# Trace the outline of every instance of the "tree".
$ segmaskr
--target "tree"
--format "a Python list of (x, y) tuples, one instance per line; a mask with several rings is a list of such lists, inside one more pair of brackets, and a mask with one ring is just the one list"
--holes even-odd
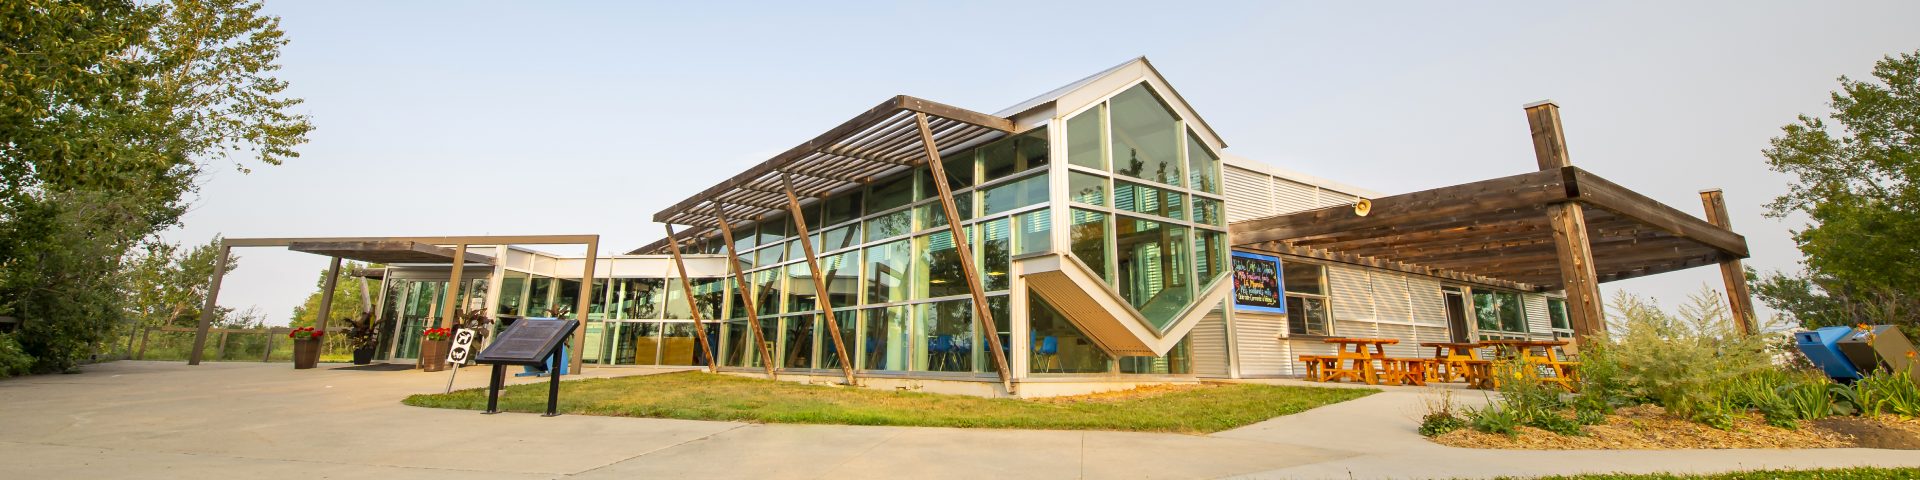
[(1829, 120), (1801, 115), (1763, 152), (1771, 169), (1796, 177), (1788, 193), (1769, 204), (1769, 215), (1780, 219), (1796, 213), (1807, 215), (1811, 223), (1792, 234), (1804, 257), (1805, 273), (1750, 275), (1757, 282), (1757, 292), (1766, 304), (1789, 314), (1805, 326), (1863, 323), (1897, 323), (1913, 329), (1915, 308), (1920, 306), (1920, 206), (1920, 118), (1920, 51), (1882, 58), (1875, 65), (1872, 82), (1840, 77), (1841, 90), (1831, 93)]
[(164, 3), (137, 3), (131, 0), (11, 0), (0, 3), (0, 314), (23, 319), (22, 347), (37, 359), (34, 371), (66, 370), (111, 336), (112, 327), (128, 314), (118, 274), (136, 246), (159, 231), (176, 225), (206, 164), (227, 160), (245, 172), (241, 157), (272, 165), (292, 156), (312, 128), (306, 117), (289, 112), (300, 100), (283, 97), (286, 83), (273, 76), (279, 49), (286, 41), (276, 18), (260, 15), (257, 0), (174, 0)]
[[(196, 326), (210, 288), (211, 278), (221, 239), (217, 237), (206, 243), (183, 252), (179, 243), (150, 242), (134, 254), (121, 274), (124, 298), (128, 301), (129, 315), (141, 327)], [(239, 268), (238, 256), (229, 253), (223, 277)], [(216, 319), (226, 320), (234, 315), (233, 309), (221, 307), (216, 313)]]
[[(346, 327), (347, 325), (338, 321), (344, 318), (355, 319), (363, 312), (362, 289), (365, 286), (368, 297), (366, 305), (371, 305), (373, 295), (378, 295), (379, 286), (369, 282), (365, 277), (350, 277), (337, 280), (328, 318), (330, 327)], [(315, 326), (320, 301), (324, 287), (328, 269), (322, 269), (318, 275), (314, 285), (316, 290), (309, 295), (303, 303), (293, 309), (289, 325), (293, 327)], [(383, 266), (347, 261), (342, 263), (341, 271), (343, 275), (359, 269), (378, 268)]]

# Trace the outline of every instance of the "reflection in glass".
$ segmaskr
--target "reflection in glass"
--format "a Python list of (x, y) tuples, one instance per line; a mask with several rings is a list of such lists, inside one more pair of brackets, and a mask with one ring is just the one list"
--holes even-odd
[[(862, 338), (859, 334), (858, 328), (861, 312), (852, 309), (840, 310), (834, 310), (835, 321), (840, 327), (840, 336), (846, 347), (848, 360), (853, 362), (856, 369), (863, 369), (867, 367), (861, 364), (861, 352)], [(836, 348), (829, 333), (822, 332), (819, 342), (821, 351), (819, 364), (821, 369), (837, 369), (841, 367)]]
[(1071, 201), (1101, 206), (1105, 206), (1107, 202), (1107, 177), (1099, 176), (1074, 171), (1068, 173), (1068, 194)]
[(1109, 102), (1111, 113), (1111, 146), (1113, 154), (1113, 171), (1122, 175), (1175, 186), (1182, 185), (1182, 167), (1179, 156), (1181, 135), (1178, 121), (1158, 97), (1144, 84), (1139, 84), (1111, 98)]
[(1047, 251), (1051, 250), (1051, 211), (1043, 209), (1014, 216), (1015, 230), (1015, 255), (1021, 255)]
[(912, 232), (912, 215), (910, 210), (902, 210), (896, 212), (871, 218), (865, 221), (866, 241), (876, 241), (903, 235)]
[[(694, 278), (693, 285), (695, 304), (699, 306), (701, 319), (716, 320), (721, 318), (720, 311), (724, 301), (729, 296), (720, 278)], [(680, 278), (668, 279), (666, 291), (665, 307), (666, 319), (691, 319)]]
[[(698, 330), (692, 322), (669, 322), (664, 324), (663, 335), (660, 346), (660, 364), (681, 366), (706, 365), (707, 360), (699, 345)], [(710, 348), (720, 348), (719, 325), (715, 323), (705, 323)]]
[(1219, 157), (1211, 152), (1197, 136), (1190, 132), (1187, 135), (1188, 168), (1191, 178), (1191, 189), (1216, 194), (1220, 193), (1219, 174)]
[(1102, 113), (1105, 103), (1086, 111), (1067, 120), (1069, 164), (1104, 170), (1103, 152), (1102, 147), (1106, 143), (1103, 137), (1104, 131)]
[(984, 176), (982, 182), (990, 181), (1046, 165), (1048, 161), (1049, 149), (1045, 127), (1032, 130), (1017, 137), (1002, 140), (989, 144), (981, 149), (983, 153), (981, 161)]
[(519, 316), (524, 315), (522, 310), (526, 300), (527, 294), (526, 289), (530, 274), (510, 270), (503, 273), (501, 294), (496, 311), (496, 315), (509, 316)]
[(656, 322), (607, 322), (614, 331), (615, 347), (614, 363), (621, 365), (655, 365), (661, 350), (661, 341), (658, 337), (661, 324)]
[(1041, 173), (1008, 183), (998, 185), (988, 188), (982, 196), (982, 216), (991, 215), (1030, 205), (1042, 203), (1048, 201), (1048, 175)]
[(814, 355), (819, 323), (819, 316), (815, 314), (804, 314), (777, 319), (768, 319), (762, 322), (778, 322), (784, 326), (781, 339), (783, 360), (781, 367), (794, 369), (814, 369)]
[(1224, 226), (1222, 212), (1222, 203), (1218, 200), (1210, 199), (1198, 196), (1193, 196), (1193, 221), (1203, 224), (1219, 226)]
[(865, 368), (869, 370), (898, 371), (906, 371), (912, 356), (913, 335), (909, 319), (907, 305), (863, 310), (865, 314)]
[(546, 277), (534, 276), (530, 281), (529, 286), (526, 307), (523, 315), (531, 317), (550, 317), (548, 310), (552, 303), (552, 294), (554, 279)]
[(1191, 373), (1190, 337), (1184, 337), (1164, 356), (1156, 357), (1148, 356), (1120, 357), (1117, 362), (1120, 368), (1120, 373), (1130, 374), (1182, 375)]
[(975, 349), (971, 315), (971, 300), (951, 300), (917, 305), (918, 334), (915, 338), (915, 349), (925, 354), (916, 357), (914, 371), (970, 371), (972, 355)]
[(1192, 247), (1187, 237), (1187, 227), (1165, 223), (1119, 216), (1116, 223), (1116, 287), (1124, 298), (1137, 308), (1155, 328), (1164, 329), (1192, 302), (1194, 293), (1189, 265)]
[(1125, 182), (1115, 182), (1114, 199), (1114, 206), (1120, 210), (1177, 219), (1186, 219), (1183, 199), (1187, 195), (1175, 191)]
[(864, 256), (867, 296), (867, 303), (885, 303), (903, 301), (908, 298), (908, 290), (912, 269), (911, 240), (904, 239), (866, 248)]
[(983, 290), (989, 292), (1008, 289), (1008, 278), (1011, 244), (1011, 236), (1009, 230), (1010, 218), (1000, 218), (974, 224), (981, 230), (980, 241), (972, 247), (979, 253), (978, 267), (982, 270), (981, 278)]
[(912, 201), (914, 185), (912, 181), (912, 175), (908, 174), (889, 180), (882, 181), (871, 186), (866, 201), (866, 211), (870, 214), (884, 211), (906, 205)]
[(1108, 260), (1109, 236), (1107, 226), (1108, 214), (1078, 209), (1071, 210), (1072, 224), (1070, 231), (1070, 250), (1078, 259), (1092, 269), (1093, 274), (1111, 282), (1107, 269)]
[(1197, 285), (1202, 287), (1212, 284), (1218, 276), (1224, 275), (1226, 271), (1227, 252), (1225, 245), (1225, 232), (1200, 229), (1196, 229), (1195, 237), (1197, 257), (1195, 261), (1198, 278)]
[(915, 261), (914, 268), (923, 274), (915, 278), (915, 286), (912, 298), (919, 299), (966, 294), (970, 293), (957, 249), (950, 232), (942, 230), (931, 234), (915, 237), (913, 245)]

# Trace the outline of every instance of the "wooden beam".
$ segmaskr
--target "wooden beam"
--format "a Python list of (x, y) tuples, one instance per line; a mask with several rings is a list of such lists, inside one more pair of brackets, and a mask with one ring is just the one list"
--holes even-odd
[[(1598, 289), (1597, 275), (1583, 206), (1575, 202), (1551, 203), (1547, 208), (1547, 215), (1552, 232), (1563, 288), (1567, 297), (1570, 320), (1577, 340), (1583, 343), (1595, 335), (1604, 335), (1605, 321)], [(1563, 178), (1573, 168), (1567, 150), (1557, 105), (1549, 101), (1530, 104), (1525, 107), (1540, 173), (1549, 173)], [(1570, 195), (1577, 190), (1568, 187), (1567, 191)]]
[(671, 224), (664, 224), (667, 235), (666, 240), (675, 265), (680, 277), (683, 295), (686, 299), (691, 317), (696, 327), (696, 333), (710, 373), (718, 373), (718, 359), (709, 340), (691, 284), (692, 280), (689, 276), (673, 228)]
[(1635, 220), (1714, 247), (1736, 257), (1743, 258), (1749, 256), (1748, 247), (1743, 237), (1731, 231), (1685, 213), (1576, 167), (1568, 167), (1571, 172), (1570, 178), (1580, 201)]
[[(1741, 259), (1730, 256), (1718, 263), (1729, 300), (1729, 306), (1737, 331), (1744, 335), (1756, 334), (1757, 326), (1752, 300)], [(1717, 189), (1709, 189), (1700, 192), (1708, 223), (1731, 232), (1732, 228), (1722, 190)]]
[(330, 263), (327, 276), (323, 281), (321, 294), (314, 326), (319, 331), (325, 332), (330, 315), (333, 297), (341, 265), (341, 257), (330, 257)]
[(1006, 358), (988, 302), (971, 253), (970, 239), (966, 236), (962, 226), (962, 218), (958, 213), (937, 145), (930, 130), (925, 113), (916, 113), (915, 117), (927, 156), (931, 173), (963, 271), (972, 295), (974, 317), (978, 320), (979, 328), (985, 338), (999, 378), (1009, 395), (1014, 394)]
[(588, 321), (590, 303), (593, 293), (593, 285), (597, 256), (597, 241), (586, 244), (585, 259), (582, 274), (581, 284), (576, 302), (575, 316), (578, 321), (571, 343), (573, 351), (570, 356), (570, 371), (578, 375), (581, 371), (584, 356), (585, 340), (585, 329)]
[(758, 319), (753, 291), (756, 290), (753, 284), (742, 272), (730, 227), (721, 204), (715, 203), (714, 215), (719, 223), (728, 257), (728, 264), (736, 283), (739, 287), (739, 293), (744, 305), (745, 313), (764, 366), (768, 379), (777, 379), (774, 364), (778, 359), (773, 357), (766, 341)]
[(1571, 165), (1562, 128), (1557, 104), (1548, 100), (1527, 105), (1523, 107), (1526, 113), (1539, 170), (1546, 171), (1555, 171)]
[(806, 219), (798, 198), (793, 192), (788, 178), (782, 173), (781, 178), (788, 201), (790, 216), (797, 231), (798, 240), (813, 278), (815, 290), (816, 303), (823, 313), (824, 326), (829, 332), (840, 365), (848, 385), (856, 384), (852, 365), (837, 323), (830, 297), (831, 292), (826, 275), (822, 270), (814, 250), (806, 224)]
[(1373, 229), (1377, 232), (1363, 237), (1393, 232), (1397, 229), (1418, 230), (1404, 225), (1435, 224), (1429, 228), (1447, 225), (1471, 225), (1499, 217), (1498, 212), (1531, 212), (1545, 204), (1570, 198), (1559, 172), (1534, 172), (1370, 200), (1373, 210), (1366, 216), (1357, 215), (1350, 206), (1338, 206), (1237, 222), (1229, 226), (1232, 245), (1241, 245), (1273, 240), (1297, 240), (1314, 236)]
[[(188, 365), (199, 365), (202, 360), (202, 354), (213, 317), (217, 309), (217, 300), (228, 264), (227, 260), (230, 254), (231, 245), (228, 239), (222, 238), (219, 243), (218, 254), (211, 277), (207, 295), (198, 323), (192, 349), (189, 354)], [(143, 358), (146, 345), (143, 340), (141, 355)]]

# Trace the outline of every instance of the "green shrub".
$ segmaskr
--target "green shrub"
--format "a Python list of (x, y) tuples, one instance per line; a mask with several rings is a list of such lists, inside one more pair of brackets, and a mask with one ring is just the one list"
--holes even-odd
[(1906, 416), (1920, 416), (1920, 386), (1916, 386), (1910, 378), (1910, 372), (1889, 373), (1882, 371), (1877, 371), (1857, 381), (1853, 387), (1860, 410), (1863, 415), (1896, 414)]
[(1457, 430), (1466, 426), (1468, 421), (1450, 412), (1430, 412), (1423, 417), (1419, 429), (1420, 434), (1427, 437), (1433, 437)]
[(1484, 408), (1466, 410), (1467, 420), (1475, 430), (1487, 433), (1500, 434), (1511, 436), (1517, 435), (1517, 428), (1521, 423), (1517, 415), (1511, 410), (1500, 408), (1496, 405), (1490, 405)]
[(21, 375), (28, 373), (34, 362), (33, 358), (26, 353), (22, 347), (11, 335), (0, 333), (0, 378)]
[(1748, 401), (1766, 384), (1780, 377), (1767, 371), (1780, 369), (1772, 361), (1776, 351), (1761, 338), (1736, 334), (1731, 327), (1730, 318), (1716, 293), (1705, 289), (1680, 308), (1680, 316), (1669, 315), (1650, 302), (1623, 293), (1616, 296), (1609, 310), (1617, 313), (1621, 323), (1620, 334), (1595, 362), (1583, 353), (1582, 370), (1601, 371), (1618, 368), (1612, 385), (1600, 385), (1601, 390), (1612, 389), (1624, 402), (1657, 404), (1679, 416), (1704, 420), (1712, 424), (1728, 425), (1736, 409), (1744, 410)]
[(1798, 420), (1814, 420), (1834, 414), (1834, 401), (1829, 395), (1830, 385), (1826, 378), (1803, 376), (1802, 381), (1780, 387), (1779, 395), (1792, 417)]

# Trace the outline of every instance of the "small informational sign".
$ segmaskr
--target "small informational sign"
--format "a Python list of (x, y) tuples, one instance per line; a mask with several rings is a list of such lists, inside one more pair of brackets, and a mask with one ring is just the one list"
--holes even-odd
[(446, 361), (450, 364), (457, 366), (467, 363), (471, 356), (471, 350), (473, 342), (477, 336), (474, 330), (470, 329), (460, 328), (452, 337), (452, 344)]
[(1282, 314), (1286, 313), (1282, 272), (1280, 261), (1277, 257), (1246, 252), (1233, 251), (1231, 260), (1236, 310), (1245, 311)]
[(547, 358), (576, 327), (578, 320), (546, 319), (525, 318), (518, 321), (497, 336), (476, 358), (480, 363), (526, 365), (543, 365)]

